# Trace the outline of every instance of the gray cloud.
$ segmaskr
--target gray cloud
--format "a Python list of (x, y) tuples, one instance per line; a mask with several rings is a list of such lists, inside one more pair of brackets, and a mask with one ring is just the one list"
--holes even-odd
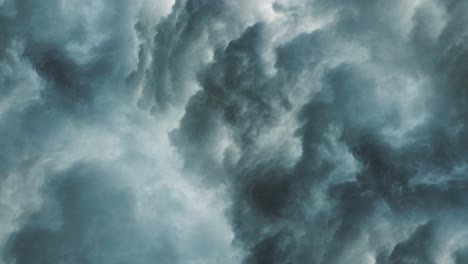
[(236, 263), (238, 250), (231, 246), (232, 233), (222, 215), (224, 206), (222, 197), (214, 192), (202, 193), (184, 179), (167, 139), (167, 134), (173, 121), (161, 117), (157, 121), (137, 106), (140, 86), (138, 75), (145, 63), (140, 61), (145, 55), (141, 48), (147, 34), (156, 34), (155, 28), (142, 33), (142, 24), (150, 29), (153, 17), (147, 17), (144, 8), (154, 7), (162, 16), (168, 9), (150, 1), (98, 1), (84, 1), (75, 3), (22, 1), (1, 3), (2, 13), (1, 27), (5, 34), (1, 41), (0, 80), (2, 87), (0, 122), (1, 147), (0, 156), (0, 231), (1, 263), (151, 263), (218, 263), (220, 259), (228, 263)]
[[(464, 100), (458, 74), (465, 74), (462, 66), (455, 66), (463, 51), (456, 46), (446, 53), (442, 47), (452, 30), (463, 30), (456, 25), (463, 19), (443, 3), (429, 2), (413, 7), (403, 2), (388, 3), (328, 2), (313, 1), (310, 8), (334, 14), (336, 20), (316, 31), (300, 34), (275, 49), (276, 60), (274, 76), (267, 74), (261, 52), (268, 48), (268, 25), (256, 24), (215, 54), (215, 63), (201, 71), (199, 79), (204, 90), (195, 95), (202, 104), (189, 104), (173, 142), (182, 152), (189, 167), (198, 163), (217, 164), (210, 156), (202, 156), (216, 148), (216, 136), (210, 136), (205, 140), (196, 140), (197, 135), (209, 135), (221, 127), (225, 127), (238, 154), (236, 163), (225, 167), (234, 203), (229, 214), (237, 237), (250, 252), (245, 259), (245, 263), (373, 263), (377, 261), (384, 263), (439, 262), (447, 253), (424, 244), (426, 228), (421, 228), (405, 242), (412, 226), (451, 215), (458, 215), (466, 200), (464, 196), (466, 179), (455, 171), (463, 171), (465, 160), (463, 119), (454, 116), (464, 112)], [(283, 134), (273, 149), (265, 147), (263, 136), (274, 129), (281, 117), (290, 114), (298, 118), (294, 135)], [(300, 156), (293, 165), (284, 163), (282, 144), (289, 137), (298, 137), (302, 145)], [(290, 100), (298, 83), (310, 91), (308, 102), (301, 106)], [(422, 28), (422, 21), (436, 16), (434, 31)], [(197, 126), (204, 118), (215, 115), (210, 126)], [(224, 162), (232, 162), (229, 146), (225, 151)], [(277, 4), (277, 11), (294, 10), (286, 8), (287, 3)], [(317, 80), (301, 83), (301, 79), (316, 75)], [(210, 149), (192, 154), (186, 149)], [(399, 10), (404, 10), (409, 17), (399, 18)], [(385, 228), (376, 228), (384, 218)], [(181, 137), (194, 139), (181, 142)], [(421, 39), (429, 40), (422, 47)], [(422, 54), (420, 48), (429, 49)], [(456, 90), (456, 100), (451, 89)], [(374, 245), (368, 240), (378, 240)]]
[(0, 29), (5, 37), (0, 42), (0, 114), (0, 210), (7, 212), (0, 217), (0, 244), (4, 263), (322, 263), (376, 263), (380, 264), (439, 263), (465, 263), (468, 244), (466, 223), (467, 187), (467, 87), (467, 3), (458, 0), (392, 1), (293, 0), (245, 1), (178, 0), (171, 4), (148, 0), (128, 1), (39, 2), (24, 0), (0, 2)]
[[(6, 245), (5, 255), (7, 260), (15, 260), (15, 263), (122, 263), (126, 262), (139, 263), (147, 263), (155, 261), (162, 263), (177, 263), (177, 256), (172, 241), (167, 241), (167, 236), (163, 234), (156, 234), (151, 238), (142, 225), (138, 225), (132, 193), (123, 186), (115, 186), (117, 175), (113, 172), (107, 172), (94, 165), (79, 164), (54, 177), (45, 191), (46, 200), (42, 209), (30, 216), (21, 230), (16, 232), (11, 235)], [(157, 243), (152, 243), (151, 239), (156, 239)]]

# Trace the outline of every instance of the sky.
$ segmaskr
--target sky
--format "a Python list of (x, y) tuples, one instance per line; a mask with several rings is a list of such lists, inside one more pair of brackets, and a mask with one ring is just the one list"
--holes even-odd
[(464, 0), (25, 0), (0, 0), (0, 264), (220, 264), (468, 264), (468, 2)]

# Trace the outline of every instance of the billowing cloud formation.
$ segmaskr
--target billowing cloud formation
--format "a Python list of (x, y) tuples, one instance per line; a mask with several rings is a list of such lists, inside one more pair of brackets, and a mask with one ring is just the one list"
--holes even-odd
[(226, 1), (222, 0), (130, 1), (59, 1), (7, 0), (0, 2), (0, 136), (0, 263), (240, 263), (252, 264), (291, 263), (459, 264), (468, 262), (468, 235), (466, 207), (468, 203), (468, 65), (468, 4), (461, 0), (380, 1), (336, 0)]

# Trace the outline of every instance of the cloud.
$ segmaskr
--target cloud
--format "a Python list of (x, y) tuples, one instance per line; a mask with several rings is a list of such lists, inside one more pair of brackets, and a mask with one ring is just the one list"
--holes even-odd
[[(207, 136), (221, 127), (228, 129), (224, 163), (235, 162), (225, 167), (227, 184), (232, 192), (233, 205), (229, 213), (236, 236), (250, 252), (245, 259), (246, 263), (336, 263), (384, 261), (407, 263), (396, 257), (403, 249), (405, 235), (410, 232), (412, 226), (447, 215), (457, 215), (465, 199), (462, 195), (466, 179), (454, 171), (464, 166), (463, 122), (454, 116), (463, 111), (463, 103), (447, 108), (453, 99), (451, 92), (440, 88), (448, 86), (458, 91), (457, 76), (444, 77), (445, 73), (432, 71), (453, 58), (444, 68), (450, 76), (457, 71), (449, 69), (459, 55), (452, 57), (438, 48), (448, 37), (441, 37), (454, 29), (456, 22), (445, 24), (449, 16), (456, 20), (457, 15), (440, 3), (433, 2), (412, 6), (402, 2), (388, 3), (332, 2), (312, 1), (305, 6), (333, 14), (334, 20), (317, 30), (301, 33), (273, 49), (276, 59), (274, 75), (265, 70), (267, 62), (261, 54), (270, 47), (267, 43), (273, 41), (269, 24), (256, 24), (247, 28), (241, 36), (215, 52), (214, 62), (201, 71), (199, 79), (202, 88), (188, 105), (180, 128), (173, 133), (193, 140), (181, 141), (176, 136), (173, 141), (190, 168), (199, 162), (213, 165), (216, 177), (220, 175), (218, 163), (209, 155), (218, 148), (219, 136)], [(298, 119), (288, 124), (295, 133), (285, 133), (270, 144), (264, 144), (264, 135), (277, 128), (286, 116)], [(418, 38), (426, 38), (439, 43), (429, 48), (433, 58), (420, 54)], [(291, 139), (299, 140), (302, 146), (299, 156), (287, 157), (285, 147)], [(424, 17), (436, 17), (436, 32), (419, 27)], [(288, 2), (276, 6), (277, 12), (296, 10), (287, 8)], [(441, 258), (438, 252), (428, 257), (416, 257), (422, 261)], [(198, 126), (201, 122), (196, 120), (211, 120), (208, 126)], [(206, 176), (213, 172), (207, 165), (203, 166)], [(206, 135), (207, 140), (195, 140), (196, 135)], [(419, 254), (415, 248), (409, 247), (408, 254)], [(459, 93), (456, 100), (464, 101), (465, 96)], [(384, 217), (383, 230), (376, 229)], [(189, 154), (188, 149), (206, 150)], [(238, 159), (232, 160), (232, 148)], [(391, 255), (384, 255), (398, 245)], [(444, 120), (454, 120), (448, 126)], [(421, 250), (431, 250), (423, 244)], [(307, 96), (301, 101), (298, 95)], [(380, 241), (371, 245), (370, 240)], [(455, 119), (447, 118), (453, 114)]]
[(457, 0), (397, 1), (288, 0), (266, 1), (178, 0), (173, 2), (149, 1), (83, 1), (79, 2), (10, 0), (0, 2), (0, 86), (0, 207), (0, 242), (3, 263), (279, 263), (465, 263), (468, 242), (466, 238), (467, 164), (467, 58), (466, 2)]
[(145, 263), (158, 260), (162, 263), (177, 262), (172, 242), (161, 239), (155, 244), (151, 244), (142, 225), (138, 225), (135, 217), (134, 198), (129, 190), (124, 187), (115, 186), (116, 180), (113, 172), (107, 172), (95, 166), (86, 164), (80, 164), (69, 169), (61, 175), (54, 176), (53, 181), (48, 184), (48, 188), (45, 192), (46, 200), (42, 209), (30, 216), (21, 230), (11, 235), (6, 247), (6, 260), (14, 260), (18, 263), (47, 263), (62, 262), (109, 263), (122, 262)]
[(2, 210), (0, 231), (1, 263), (29, 263), (72, 262), (104, 263), (108, 262), (215, 263), (220, 259), (227, 263), (236, 263), (239, 251), (231, 245), (232, 232), (223, 217), (224, 197), (217, 191), (202, 192), (183, 178), (177, 158), (172, 154), (167, 135), (175, 122), (169, 117), (156, 120), (136, 105), (140, 93), (138, 79), (132, 82), (132, 77), (143, 65), (138, 61), (146, 54), (138, 51), (147, 34), (155, 34), (154, 28), (147, 32), (141, 32), (141, 24), (151, 28), (154, 17), (148, 18), (140, 8), (152, 6), (170, 11), (156, 3), (142, 2), (94, 2), (86, 1), (78, 3), (15, 1), (13, 11), (2, 17), (1, 27), (6, 29), (2, 44), (0, 62), (2, 90), (0, 121), (1, 148), (0, 155), (0, 206)]

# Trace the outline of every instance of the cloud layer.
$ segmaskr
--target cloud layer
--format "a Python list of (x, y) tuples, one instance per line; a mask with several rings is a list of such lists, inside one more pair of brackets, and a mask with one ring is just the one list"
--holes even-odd
[(376, 1), (340, 0), (273, 0), (237, 1), (213, 0), (64, 1), (0, 0), (0, 250), (0, 263), (241, 263), (250, 264), (279, 263), (460, 264), (468, 262), (468, 175), (468, 64), (468, 4), (461, 0)]

